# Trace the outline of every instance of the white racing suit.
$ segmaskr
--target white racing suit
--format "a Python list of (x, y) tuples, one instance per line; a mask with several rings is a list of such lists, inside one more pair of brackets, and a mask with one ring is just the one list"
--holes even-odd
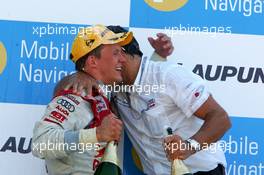
[[(109, 101), (104, 97), (98, 94), (92, 97), (82, 97), (72, 94), (71, 91), (63, 91), (61, 95), (54, 98), (49, 104), (41, 121), (36, 122), (33, 133), (32, 146), (32, 151), (33, 155), (45, 160), (47, 167), (48, 175), (92, 175), (100, 162), (103, 155), (106, 143), (97, 143), (95, 127), (99, 126), (103, 118), (110, 113)], [(82, 131), (89, 132), (88, 135)]]

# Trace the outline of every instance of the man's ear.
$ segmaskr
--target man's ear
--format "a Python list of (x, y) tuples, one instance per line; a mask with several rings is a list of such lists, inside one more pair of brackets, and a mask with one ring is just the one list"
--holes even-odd
[(96, 68), (97, 66), (97, 58), (93, 55), (92, 55), (88, 56), (88, 58), (86, 60), (85, 64), (85, 68), (91, 69), (92, 68)]

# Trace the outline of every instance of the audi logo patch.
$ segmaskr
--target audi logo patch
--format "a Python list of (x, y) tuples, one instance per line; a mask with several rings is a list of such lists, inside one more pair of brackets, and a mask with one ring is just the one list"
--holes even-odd
[(60, 99), (56, 102), (59, 104), (69, 111), (70, 112), (74, 112), (75, 110), (75, 106), (71, 104), (71, 103), (64, 99)]

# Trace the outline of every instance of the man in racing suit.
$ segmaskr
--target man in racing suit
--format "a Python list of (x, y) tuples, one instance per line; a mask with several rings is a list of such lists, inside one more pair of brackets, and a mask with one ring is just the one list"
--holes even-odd
[[(32, 151), (33, 155), (45, 160), (47, 167), (48, 174), (53, 175), (64, 175), (68, 174), (75, 175), (93, 174), (97, 166), (100, 162), (107, 142), (114, 140), (119, 140), (122, 128), (122, 122), (111, 113), (108, 99), (101, 93), (95, 91), (92, 96), (84, 94), (79, 95), (75, 94), (70, 90), (65, 91), (61, 91), (48, 105), (44, 115), (40, 121), (36, 122), (33, 133), (32, 146)], [(122, 78), (121, 74), (122, 64), (125, 59), (123, 58), (121, 46), (126, 44), (132, 40), (132, 33), (130, 32), (119, 34), (115, 34), (104, 26), (100, 25), (96, 25), (85, 29), (79, 32), (72, 45), (71, 57), (72, 61), (76, 63), (76, 70), (87, 73), (96, 80), (100, 80), (105, 84), (111, 84), (115, 82), (121, 82)]]

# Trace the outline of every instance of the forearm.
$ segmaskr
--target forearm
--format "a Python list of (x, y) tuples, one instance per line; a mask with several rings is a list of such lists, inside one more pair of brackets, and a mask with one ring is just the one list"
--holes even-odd
[(213, 110), (206, 114), (206, 115), (204, 119), (204, 123), (197, 133), (191, 137), (193, 139), (199, 142), (201, 145), (202, 146), (210, 145), (210, 144), (215, 142), (220, 139), (231, 126), (231, 123), (226, 112), (223, 110)]
[(76, 131), (68, 130), (66, 131), (61, 129), (53, 128), (47, 128), (46, 130), (42, 128), (37, 128), (42, 132), (36, 131), (33, 137), (32, 146), (32, 152), (36, 157), (50, 159), (61, 158), (66, 157), (69, 153), (79, 151), (78, 149), (71, 149), (74, 148), (79, 148), (79, 144), (80, 145), (94, 144), (98, 142), (97, 140), (96, 133), (96, 128), (87, 129), (83, 129)]
[[(46, 158), (51, 159), (58, 158), (62, 158), (68, 155), (72, 151), (79, 151), (77, 150), (71, 150), (71, 148), (78, 147), (79, 144), (93, 143), (97, 142), (96, 134), (95, 129), (83, 129), (86, 125), (92, 121), (93, 115), (91, 110), (90, 103), (84, 100), (80, 97), (72, 94), (66, 94), (69, 96), (59, 96), (55, 98), (50, 102), (45, 111), (44, 117), (38, 122), (35, 125), (33, 133), (32, 145), (33, 147), (32, 153), (36, 156), (40, 158)], [(75, 144), (72, 146), (70, 145)]]
[(74, 75), (72, 74), (67, 76), (66, 76), (61, 79), (56, 85), (53, 92), (53, 96), (57, 96), (55, 95), (57, 94), (64, 89), (66, 85), (68, 85), (70, 81), (72, 76)]
[(36, 125), (34, 131), (32, 141), (32, 152), (34, 156), (41, 158), (47, 158), (49, 159), (62, 158), (68, 155), (64, 149), (64, 134), (63, 130), (55, 128), (51, 127), (53, 126), (48, 126), (41, 122)]
[(167, 61), (167, 59), (162, 57), (155, 52), (154, 51), (150, 59), (152, 61), (163, 61), (161, 62), (166, 61)]
[(60, 91), (65, 90), (72, 89), (74, 94), (83, 94), (81, 93), (87, 94), (91, 94), (93, 88), (98, 89), (99, 89), (99, 85), (98, 85), (96, 80), (88, 74), (85, 73), (81, 71), (79, 71), (65, 77), (60, 81), (59, 81), (54, 90), (54, 96), (58, 95), (58, 94)]

